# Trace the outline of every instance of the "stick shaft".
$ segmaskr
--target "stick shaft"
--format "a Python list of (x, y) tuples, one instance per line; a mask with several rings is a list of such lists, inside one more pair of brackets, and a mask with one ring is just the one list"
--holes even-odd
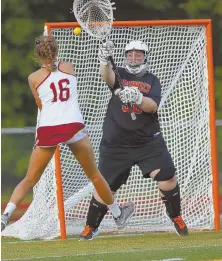
[[(109, 59), (112, 65), (113, 70), (117, 78), (119, 86), (121, 89), (122, 90), (124, 89), (121, 78), (118, 71), (115, 63), (112, 56), (109, 56)], [(131, 116), (132, 120), (135, 120), (136, 118), (136, 116), (130, 103), (127, 104), (130, 109)]]

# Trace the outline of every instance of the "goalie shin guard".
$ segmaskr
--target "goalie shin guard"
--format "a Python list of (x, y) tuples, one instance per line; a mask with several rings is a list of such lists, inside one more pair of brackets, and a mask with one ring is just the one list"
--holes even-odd
[(173, 190), (169, 191), (164, 191), (160, 189), (161, 192), (163, 193), (164, 197), (161, 197), (162, 200), (166, 207), (166, 209), (170, 218), (173, 218), (181, 215), (181, 207), (180, 190), (178, 183), (175, 188)]
[(160, 190), (165, 196), (166, 197), (162, 197), (162, 199), (166, 207), (166, 211), (169, 218), (170, 218), (174, 225), (176, 232), (179, 236), (185, 236), (189, 235), (188, 229), (186, 225), (181, 216), (181, 212), (180, 195), (180, 191), (178, 183), (174, 189), (170, 191), (166, 191)]
[(98, 228), (103, 219), (106, 214), (108, 210), (107, 206), (99, 202), (93, 197), (92, 197), (89, 208), (88, 212), (87, 217), (86, 225), (95, 229), (96, 228)]

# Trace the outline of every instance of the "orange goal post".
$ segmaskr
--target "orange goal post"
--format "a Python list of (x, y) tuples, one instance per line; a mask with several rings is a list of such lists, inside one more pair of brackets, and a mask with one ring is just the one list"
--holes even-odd
[[(219, 187), (217, 163), (216, 130), (212, 44), (212, 29), (211, 20), (207, 19), (199, 20), (173, 20), (151, 21), (118, 21), (114, 22), (110, 38), (115, 44), (114, 59), (118, 66), (124, 66), (124, 47), (130, 40), (141, 40), (147, 43), (150, 49), (148, 60), (148, 69), (157, 75), (162, 85), (162, 99), (158, 110), (161, 129), (177, 169), (177, 175), (181, 188), (181, 194), (182, 214), (190, 230), (203, 230), (207, 229), (216, 231), (220, 230)], [(2, 235), (28, 239), (40, 238), (40, 239), (60, 237), (64, 239), (69, 235), (79, 233), (85, 224), (87, 212), (93, 189), (92, 185), (86, 177), (81, 168), (69, 151), (67, 146), (61, 144), (57, 149), (54, 157), (47, 167), (40, 180), (33, 190), (33, 200), (28, 210), (20, 220), (9, 226), (3, 231)], [(73, 29), (79, 25), (75, 22), (62, 22), (60, 23), (45, 23), (45, 33), (56, 36), (59, 46), (59, 59), (73, 63), (77, 74), (79, 101), (80, 106), (94, 149), (97, 162), (99, 155), (99, 145), (102, 134), (102, 125), (109, 99), (111, 95), (105, 83), (101, 78), (99, 72), (98, 49), (100, 41), (83, 31), (80, 35), (73, 35)], [(136, 205), (136, 212), (123, 232), (162, 231), (172, 231), (173, 227), (164, 214), (164, 206), (160, 200), (156, 183), (149, 179), (143, 179), (138, 166), (133, 166), (128, 182), (117, 192), (117, 198), (120, 204), (130, 200), (134, 201)], [(101, 231), (115, 231), (116, 227), (109, 212), (101, 225)]]

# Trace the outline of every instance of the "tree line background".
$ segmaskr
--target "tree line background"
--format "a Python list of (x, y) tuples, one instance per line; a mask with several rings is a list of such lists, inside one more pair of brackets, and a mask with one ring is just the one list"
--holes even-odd
[[(60, 22), (64, 21), (69, 22), (76, 21), (72, 11), (73, 0), (60, 1), (56, 0), (2, 0), (2, 7), (2, 86), (2, 128), (15, 127), (35, 126), (36, 122), (37, 107), (36, 106), (27, 82), (27, 78), (30, 73), (38, 68), (33, 59), (34, 38), (43, 33), (43, 27), (45, 22)], [(116, 2), (116, 10), (114, 13), (115, 20), (140, 20), (195, 19), (208, 18), (212, 19), (213, 27), (213, 41), (215, 88), (216, 114), (216, 119), (222, 119), (222, 16), (222, 0), (156, 0), (120, 0)], [(3, 191), (9, 186), (14, 185), (24, 175), (28, 165), (28, 161), (34, 140), (33, 134), (18, 135), (2, 135), (2, 177)], [(222, 127), (217, 127), (218, 159), (222, 157)], [(222, 161), (219, 165), (220, 172), (222, 172)]]

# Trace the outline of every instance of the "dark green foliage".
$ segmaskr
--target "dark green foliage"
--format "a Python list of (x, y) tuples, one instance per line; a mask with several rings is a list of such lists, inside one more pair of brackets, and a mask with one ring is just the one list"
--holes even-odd
[[(43, 32), (44, 22), (75, 21), (74, 15), (71, 12), (73, 0), (60, 1), (54, 0), (34, 0), (30, 1), (24, 0), (5, 0), (1, 2), (2, 12), (2, 83), (1, 87), (2, 95), (2, 127), (14, 127), (35, 126), (37, 109), (27, 82), (28, 75), (34, 70), (38, 68), (33, 59), (32, 60), (34, 39)], [(114, 12), (115, 20), (141, 20), (172, 19), (205, 18), (211, 18), (213, 22), (213, 36), (214, 52), (215, 74), (216, 117), (222, 119), (222, 53), (222, 0), (183, 0), (179, 1), (175, 0), (138, 0), (130, 1), (126, 0), (116, 1), (117, 10)], [(9, 163), (16, 161), (15, 152), (10, 151), (10, 145), (8, 145), (4, 136), (3, 142), (2, 161), (3, 170), (7, 169), (11, 173), (21, 177), (27, 167), (31, 146), (24, 154), (20, 155), (22, 159), (18, 158), (19, 166), (13, 166)], [(222, 144), (221, 126), (218, 129), (218, 144), (219, 156), (222, 152), (221, 144)], [(25, 142), (12, 150), (17, 150), (17, 154), (19, 155), (21, 148), (25, 146)]]

